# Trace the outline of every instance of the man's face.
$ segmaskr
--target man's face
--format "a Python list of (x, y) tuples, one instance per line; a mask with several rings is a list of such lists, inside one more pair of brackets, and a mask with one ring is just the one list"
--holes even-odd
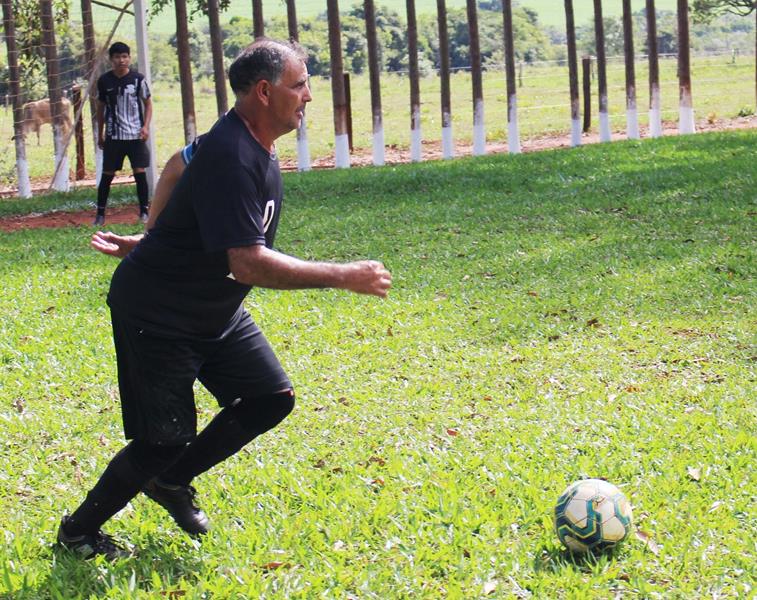
[(110, 58), (111, 65), (113, 70), (121, 72), (128, 70), (131, 62), (130, 54), (126, 53), (114, 53)]
[(297, 59), (290, 59), (287, 64), (278, 82), (270, 85), (269, 106), (272, 118), (282, 131), (282, 135), (299, 127), (303, 118), (306, 104), (312, 100), (308, 80), (308, 74), (306, 64)]

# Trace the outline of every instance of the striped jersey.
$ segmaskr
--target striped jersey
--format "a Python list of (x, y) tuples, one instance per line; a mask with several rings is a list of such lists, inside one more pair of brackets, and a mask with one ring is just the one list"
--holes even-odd
[(121, 78), (117, 77), (113, 71), (108, 71), (97, 80), (98, 99), (105, 104), (105, 139), (122, 140), (135, 140), (140, 139), (140, 131), (144, 124), (144, 100), (151, 96), (150, 90), (142, 74), (131, 70)]

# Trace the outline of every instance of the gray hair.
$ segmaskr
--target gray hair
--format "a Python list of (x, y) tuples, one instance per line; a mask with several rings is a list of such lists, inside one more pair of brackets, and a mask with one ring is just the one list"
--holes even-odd
[(274, 84), (278, 82), (283, 73), (288, 61), (293, 59), (305, 62), (307, 61), (307, 55), (304, 49), (297, 43), (293, 41), (284, 42), (266, 38), (258, 38), (241, 52), (230, 66), (228, 74), (231, 87), (235, 94), (244, 94), (259, 81), (265, 80)]

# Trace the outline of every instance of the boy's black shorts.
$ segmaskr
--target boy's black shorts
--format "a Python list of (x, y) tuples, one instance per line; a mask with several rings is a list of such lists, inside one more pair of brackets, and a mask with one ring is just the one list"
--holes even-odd
[(150, 154), (148, 146), (146, 142), (140, 139), (136, 140), (123, 140), (105, 139), (103, 146), (103, 164), (102, 168), (104, 172), (113, 172), (120, 171), (123, 166), (124, 158), (128, 156), (132, 170), (138, 168), (147, 168), (150, 163)]
[(220, 406), (228, 405), (238, 398), (267, 396), (293, 387), (262, 332), (246, 311), (236, 328), (222, 340), (202, 341), (169, 338), (154, 334), (125, 320), (115, 313), (111, 313), (118, 366), (119, 385), (125, 438), (145, 441), (151, 444), (177, 445), (191, 441), (196, 436), (197, 424), (193, 388), (194, 380), (199, 380), (216, 398)]

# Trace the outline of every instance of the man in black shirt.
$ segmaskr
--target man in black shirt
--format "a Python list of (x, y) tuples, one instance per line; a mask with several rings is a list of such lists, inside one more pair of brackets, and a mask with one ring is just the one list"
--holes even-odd
[[(385, 297), (391, 285), (391, 276), (381, 263), (369, 260), (338, 264), (298, 260), (272, 249), (281, 209), (282, 183), (273, 141), (298, 127), (311, 98), (304, 52), (299, 46), (260, 38), (243, 52), (230, 67), (229, 80), (236, 97), (235, 107), (221, 118), (204, 138), (153, 227), (116, 268), (108, 297), (112, 317), (125, 436), (132, 441), (113, 458), (99, 480), (76, 511), (63, 518), (58, 533), (58, 543), (86, 557), (100, 554), (112, 559), (124, 553), (99, 527), (141, 491), (168, 510), (178, 525), (191, 534), (206, 533), (209, 518), (195, 505), (192, 479), (235, 453), (254, 438), (280, 423), (294, 407), (294, 392), (288, 378), (259, 328), (241, 304), (252, 286), (280, 289), (335, 288)], [(197, 435), (192, 385), (198, 379), (217, 399), (223, 410)]]
[(149, 165), (150, 157), (147, 143), (152, 112), (151, 94), (143, 75), (130, 69), (131, 60), (129, 46), (121, 42), (116, 42), (108, 49), (112, 69), (100, 77), (97, 82), (98, 98), (97, 122), (98, 126), (98, 144), (103, 150), (103, 164), (101, 178), (98, 188), (97, 209), (94, 225), (104, 224), (106, 207), (111, 184), (116, 172), (122, 168), (124, 158), (128, 156), (133, 171), (140, 208), (140, 219), (146, 223), (148, 216), (148, 188), (145, 170)]

